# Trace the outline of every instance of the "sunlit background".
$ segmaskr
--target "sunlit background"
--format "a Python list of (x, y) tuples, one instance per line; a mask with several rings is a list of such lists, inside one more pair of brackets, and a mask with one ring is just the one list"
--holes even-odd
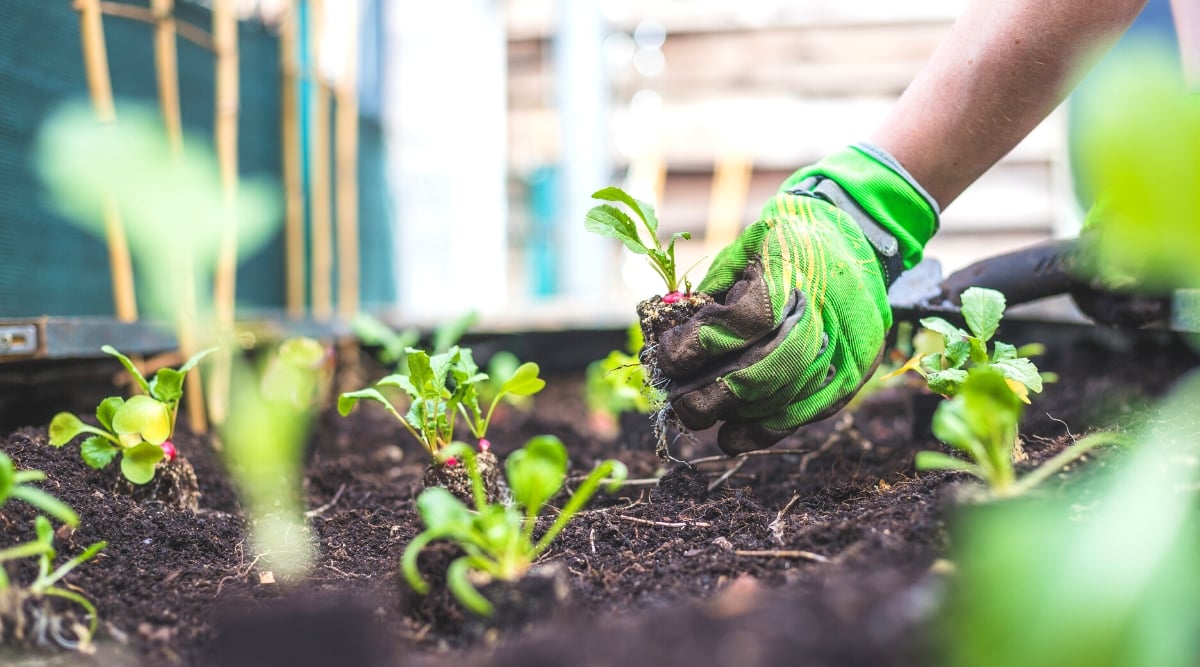
[[(268, 0), (229, 2), (239, 19), (234, 44), (238, 96), (219, 100), (215, 73), (231, 53), (214, 34), (213, 2), (0, 1), (0, 275), (0, 317), (114, 316), (110, 255), (103, 241), (60, 221), (32, 170), (33, 148), (40, 121), (65, 101), (96, 101), (95, 54), (87, 56), (86, 12), (102, 14), (105, 65), (118, 106), (127, 101), (162, 107), (161, 51), (155, 40), (169, 18), (173, 24), (183, 128), (190, 140), (212, 142), (222, 111), (237, 110), (235, 168), (244, 176), (269, 176), (278, 186), (280, 228), (277, 241), (240, 263), (237, 286), (238, 308), (322, 319), (364, 308), (403, 323), (425, 324), (475, 309), (496, 328), (554, 328), (628, 323), (638, 300), (658, 289), (653, 272), (614, 241), (586, 234), (582, 222), (593, 191), (615, 183), (658, 205), (665, 230), (694, 233), (678, 250), (698, 281), (710, 256), (753, 220), (761, 204), (791, 171), (869, 133), (933, 51), (966, 1), (777, 0), (440, 0), (436, 2)], [(928, 252), (952, 270), (982, 256), (1077, 230), (1080, 218), (1068, 160), (1068, 113), (1061, 108), (949, 208)]]

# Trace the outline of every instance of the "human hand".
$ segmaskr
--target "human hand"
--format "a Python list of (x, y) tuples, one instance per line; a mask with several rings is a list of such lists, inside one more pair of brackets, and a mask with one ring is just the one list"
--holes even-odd
[(658, 351), (659, 370), (670, 380), (669, 401), (684, 427), (701, 430), (724, 420), (717, 442), (729, 456), (771, 446), (804, 424), (830, 415), (852, 398), (878, 365), (892, 320), (886, 286), (904, 269), (919, 261), (922, 248), (937, 226), (936, 207), (889, 156), (873, 146), (846, 149), (792, 176), (764, 208), (761, 219), (718, 254), (697, 290), (715, 297), (685, 323), (663, 333)]

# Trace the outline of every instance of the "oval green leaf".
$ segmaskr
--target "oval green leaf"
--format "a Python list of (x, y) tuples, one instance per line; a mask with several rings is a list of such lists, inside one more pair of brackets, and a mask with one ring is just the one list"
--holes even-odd
[(531, 438), (523, 448), (512, 453), (506, 461), (506, 474), (516, 502), (526, 508), (527, 515), (536, 516), (546, 501), (559, 491), (565, 480), (568, 460), (565, 446), (557, 437), (544, 435)]
[(171, 435), (171, 418), (167, 406), (149, 396), (139, 395), (130, 398), (117, 410), (113, 417), (114, 431), (120, 435), (131, 434), (139, 434), (145, 440), (155, 445), (159, 445)]
[(500, 393), (508, 393), (519, 396), (529, 396), (540, 392), (545, 386), (545, 381), (538, 376), (540, 369), (536, 363), (527, 362), (520, 365), (509, 379), (502, 385)]
[(66, 444), (79, 434), (87, 431), (89, 427), (80, 420), (73, 413), (61, 412), (53, 417), (48, 430), (49, 444), (56, 447), (60, 447)]
[(160, 445), (148, 442), (144, 442), (125, 451), (121, 463), (121, 469), (124, 476), (131, 482), (139, 485), (147, 483), (154, 477), (156, 464), (164, 458), (164, 453)]

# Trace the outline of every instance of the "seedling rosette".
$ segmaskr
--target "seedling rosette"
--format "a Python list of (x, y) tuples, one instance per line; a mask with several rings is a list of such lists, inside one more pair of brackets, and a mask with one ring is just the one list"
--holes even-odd
[[(930, 390), (948, 397), (955, 396), (968, 376), (969, 368), (990, 366), (1000, 372), (1008, 386), (1023, 403), (1030, 404), (1029, 392), (1040, 393), (1043, 389), (1043, 376), (1028, 357), (1040, 353), (1042, 346), (1034, 344), (1019, 348), (1007, 343), (992, 340), (1002, 318), (1007, 303), (1003, 294), (993, 289), (970, 287), (961, 294), (961, 313), (969, 330), (963, 329), (940, 317), (922, 318), (921, 325), (934, 334), (937, 339), (934, 349), (919, 350), (902, 367), (887, 377), (898, 375), (910, 370), (924, 377)], [(992, 351), (988, 350), (988, 341), (992, 342)]]
[(49, 426), (49, 444), (59, 448), (81, 435), (89, 435), (81, 444), (80, 453), (86, 464), (95, 469), (104, 469), (119, 456), (121, 473), (133, 484), (142, 485), (152, 480), (160, 462), (170, 463), (178, 454), (170, 439), (173, 435), (185, 377), (213, 348), (199, 352), (177, 369), (160, 368), (151, 380), (147, 380), (129, 358), (106, 344), (102, 351), (117, 358), (128, 371), (143, 393), (126, 399), (119, 396), (106, 397), (96, 409), (97, 427), (85, 423), (73, 414), (65, 412), (55, 414)]
[[(373, 387), (342, 394), (338, 400), (338, 411), (343, 416), (348, 415), (360, 400), (369, 400), (380, 404), (402, 424), (408, 433), (422, 445), (432, 459), (425, 478), (426, 486), (444, 486), (463, 499), (471, 496), (471, 484), (457, 457), (444, 457), (438, 455), (452, 443), (458, 418), (463, 417), (466, 427), (479, 443), (478, 457), (489, 500), (499, 498), (499, 466), (486, 438), (488, 428), (501, 400), (509, 396), (518, 397), (532, 396), (545, 387), (545, 381), (538, 377), (539, 367), (534, 363), (521, 364), (497, 390), (486, 410), (481, 404), (479, 388), (489, 377), (477, 367), (470, 349), (452, 346), (446, 352), (431, 355), (424, 350), (410, 347), (405, 350), (406, 371), (384, 377)], [(380, 389), (400, 390), (409, 400), (408, 410), (403, 415)]]
[(458, 457), (464, 461), (472, 486), (473, 513), (461, 500), (442, 488), (428, 488), (418, 497), (417, 504), (425, 529), (406, 547), (402, 559), (402, 572), (411, 587), (420, 594), (428, 593), (429, 586), (419, 572), (417, 559), (422, 549), (435, 540), (447, 540), (461, 547), (466, 555), (452, 562), (446, 571), (447, 585), (453, 594), (467, 609), (487, 617), (494, 612), (493, 602), (479, 592), (475, 582), (480, 579), (513, 582), (522, 578), (569, 522), (603, 484), (610, 492), (619, 488), (627, 474), (625, 466), (617, 460), (604, 460), (584, 479), (540, 537), (535, 538), (538, 517), (565, 483), (568, 464), (567, 450), (559, 439), (551, 436), (537, 436), (507, 458), (505, 466), (508, 485), (512, 493), (512, 504), (488, 502), (473, 450), (463, 443), (456, 443), (446, 448), (442, 455)]

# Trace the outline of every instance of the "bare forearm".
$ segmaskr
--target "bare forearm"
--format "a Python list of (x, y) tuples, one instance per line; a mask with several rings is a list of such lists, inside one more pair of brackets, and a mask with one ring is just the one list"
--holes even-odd
[(1184, 78), (1187, 86), (1192, 89), (1200, 89), (1200, 0), (1171, 0), (1171, 6), (1174, 17), (1182, 61)]
[(1109, 47), (1132, 22), (1146, 0), (1063, 0), (1058, 2), (973, 0), (920, 74), (907, 89), (871, 140), (892, 154), (944, 208), (1011, 149), (1058, 105), (1095, 55)]

